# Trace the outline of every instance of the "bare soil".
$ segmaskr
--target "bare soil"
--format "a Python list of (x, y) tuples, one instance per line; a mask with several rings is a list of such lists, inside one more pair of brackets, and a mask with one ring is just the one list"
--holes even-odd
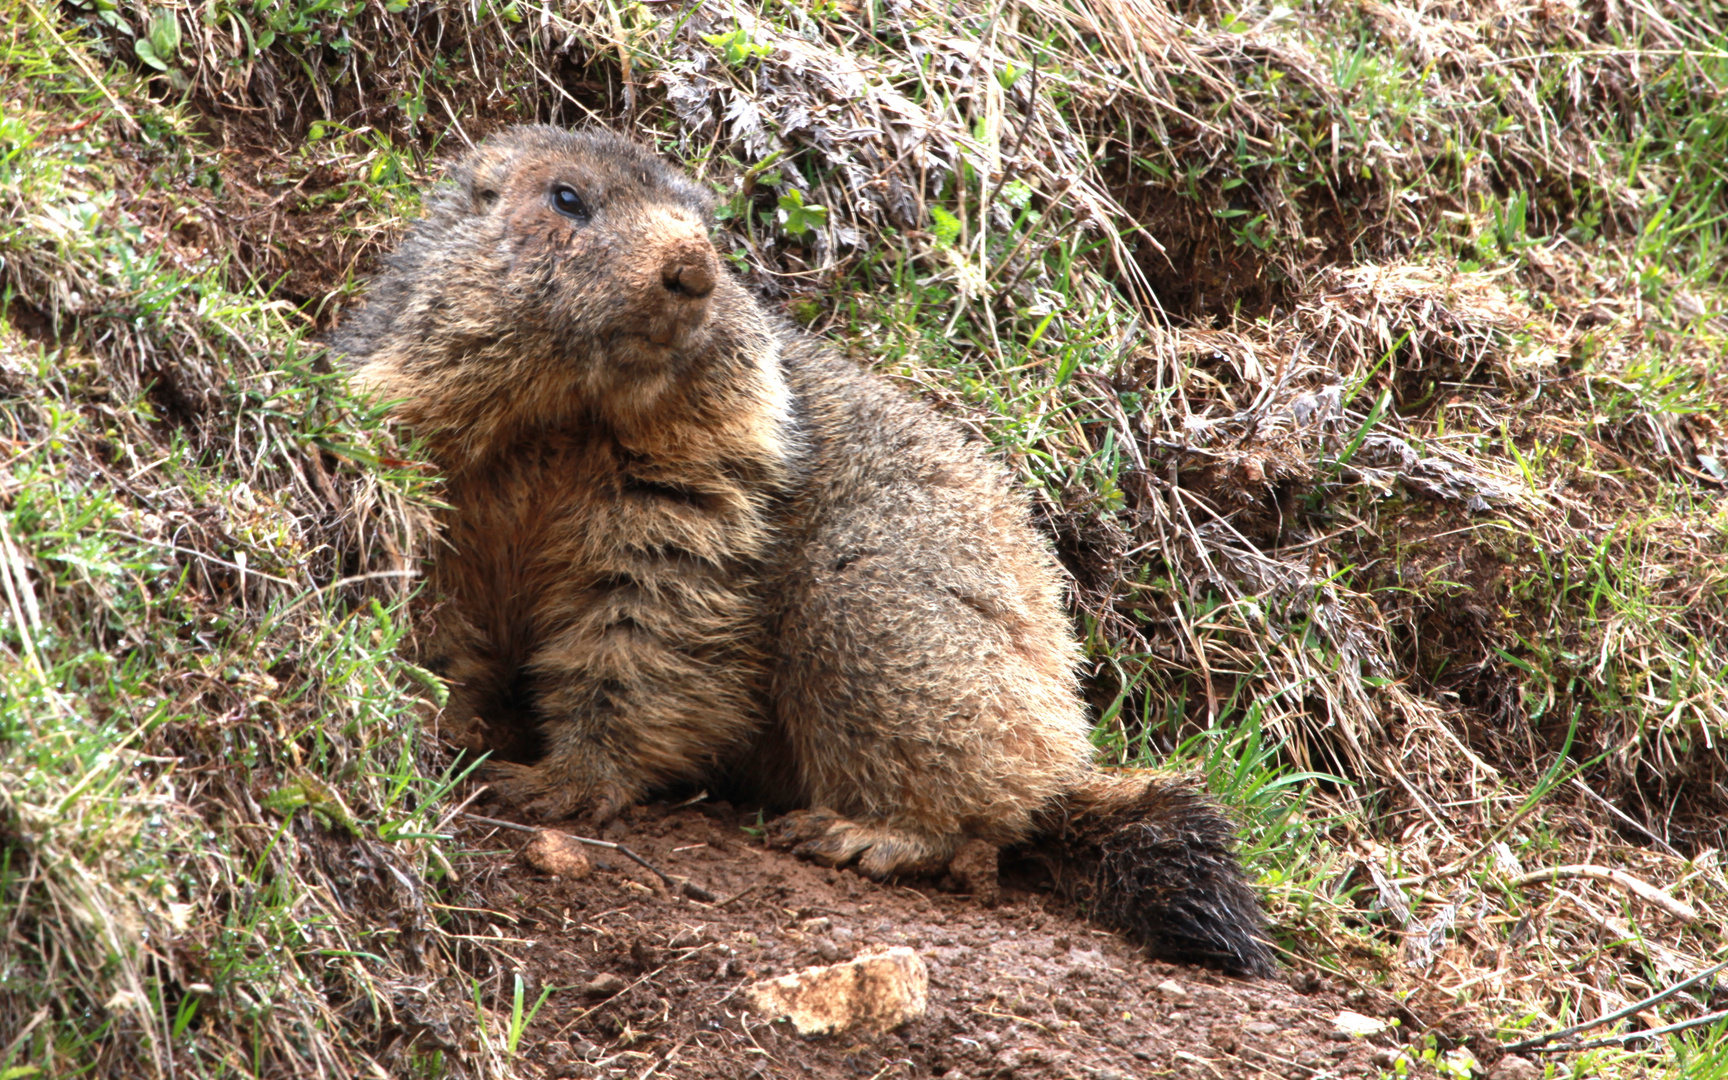
[[(885, 1079), (892, 1077), (1136, 1078), (1153, 1076), (1318, 1078), (1378, 1075), (1398, 1043), (1419, 1024), (1381, 992), (1342, 990), (1309, 974), (1284, 981), (1232, 979), (1208, 970), (1148, 961), (1129, 940), (1091, 925), (1022, 870), (1005, 870), (1000, 900), (992, 907), (952, 890), (955, 882), (877, 883), (848, 870), (826, 869), (770, 849), (746, 829), (759, 819), (722, 803), (685, 808), (639, 807), (604, 832), (668, 873), (711, 891), (715, 902), (690, 900), (621, 856), (596, 848), (592, 875), (574, 882), (531, 868), (519, 855), (528, 834), (475, 827), (489, 853), (476, 852), (467, 865), (473, 903), (492, 912), (472, 927), (513, 958), (533, 1000), (542, 986), (555, 988), (521, 1042), (523, 1057), (545, 1077), (829, 1077)], [(929, 1012), (894, 1034), (807, 1038), (746, 1011), (737, 992), (750, 982), (852, 957), (872, 945), (916, 948), (930, 970)], [(1344, 1035), (1334, 1021), (1345, 1010), (1403, 1021), (1386, 1033), (1365, 1038)]]

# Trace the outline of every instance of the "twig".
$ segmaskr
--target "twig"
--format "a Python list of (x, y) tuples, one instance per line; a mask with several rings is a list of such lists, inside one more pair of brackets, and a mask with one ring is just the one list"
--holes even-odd
[(121, 536), (136, 542), (200, 559), (240, 573), (295, 588), (299, 588), (301, 583), (274, 575), (200, 551), (114, 529), (113, 535)]
[(392, 570), (382, 570), (349, 576), (305, 592), (274, 617), (279, 620), (294, 612), (320, 594), (333, 592), (340, 588), (370, 580), (386, 578), (411, 578), (418, 577), (420, 573), (417, 569), (407, 568)]
[(1651, 840), (1660, 851), (1675, 857), (1681, 857), (1679, 852), (1649, 828), (1636, 820), (1585, 784), (1576, 775), (1571, 780), (1572, 785), (1600, 804), (1616, 817)]
[(677, 1043), (663, 1058), (652, 1064), (639, 1076), (637, 1080), (647, 1080), (660, 1070), (669, 1064), (690, 1040), (691, 1036), (686, 1036)]
[(713, 943), (708, 943), (683, 950), (678, 956), (642, 975), (615, 993), (609, 995), (603, 1000), (579, 1013), (564, 1023), (557, 1033), (557, 1037), (562, 1037), (579, 1023), (598, 1011), (618, 1001), (631, 991), (658, 976), (673, 965), (711, 947)]
[(1688, 924), (1696, 923), (1699, 917), (1695, 909), (1648, 883), (1622, 870), (1590, 864), (1579, 864), (1544, 868), (1526, 873), (1509, 883), (1515, 888), (1565, 878), (1590, 878), (1614, 883)]
[(714, 902), (713, 906), (717, 908), (724, 908), (750, 894), (756, 891), (760, 888), (760, 884), (752, 884), (739, 892), (723, 900)]
[(1012, 177), (1015, 171), (1014, 161), (1018, 156), (1025, 138), (1035, 118), (1037, 109), (1040, 73), (1035, 52), (1032, 61), (1030, 86), (1024, 118), (1000, 177), (984, 202), (981, 214), (987, 214), (1004, 186)]
[[(717, 897), (705, 888), (687, 880), (680, 882), (625, 846), (617, 843), (566, 833), (561, 834), (582, 844), (608, 849), (633, 861), (657, 876), (668, 889), (704, 903), (713, 903)], [(531, 833), (545, 831), (540, 828), (469, 813), (463, 813), (469, 820), (496, 827)]]
[[(1504, 1047), (1507, 1053), (1516, 1053), (1538, 1048), (1549, 1042), (1568, 1038), (1588, 1029), (1605, 1024), (1632, 1014), (1659, 1002), (1703, 981), (1728, 968), (1728, 962), (1724, 962), (1617, 1011), (1555, 1032), (1521, 1041)], [(1640, 1036), (1658, 1033), (1656, 1031), (1640, 1032)], [(1581, 1048), (1573, 1046), (1565, 1049)]]
[(1531, 1048), (1534, 1053), (1559, 1053), (1591, 1049), (1614, 1045), (1621, 1045), (1632, 1040), (1651, 1038), (1718, 1022), (1728, 1018), (1728, 1010), (1721, 1010), (1695, 1018), (1657, 1028), (1619, 1034), (1582, 1043), (1559, 1046)]
[[(1480, 845), (1468, 854), (1448, 865), (1417, 877), (1397, 879), (1395, 885), (1423, 887), (1466, 870), (1477, 860), (1541, 805), (1544, 797), (1560, 782), (1557, 774), (1564, 763), (1576, 732), (1578, 714), (1575, 710), (1563, 745), (1553, 764), (1538, 781), (1534, 790), (1520, 809), (1506, 822), (1498, 828)], [(1592, 761), (1575, 767), (1568, 778), (1596, 762)]]

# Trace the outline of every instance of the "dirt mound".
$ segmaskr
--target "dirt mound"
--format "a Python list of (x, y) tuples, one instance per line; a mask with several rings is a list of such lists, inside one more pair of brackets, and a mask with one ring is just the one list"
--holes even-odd
[[(766, 847), (746, 829), (758, 818), (722, 804), (688, 808), (642, 807), (606, 833), (676, 878), (687, 878), (716, 895), (708, 904), (666, 890), (653, 875), (605, 851), (585, 881), (560, 880), (498, 852), (473, 855), (470, 868), (485, 867), (474, 891), (495, 914), (464, 914), (475, 941), (487, 941), (492, 989), (507, 1003), (520, 975), (529, 1007), (543, 990), (550, 993), (520, 1042), (520, 1054), (546, 1077), (661, 1076), (968, 1077), (1315, 1076), (1372, 1076), (1391, 1061), (1413, 1019), (1378, 992), (1348, 994), (1321, 980), (1309, 980), (1300, 992), (1284, 981), (1232, 979), (1211, 971), (1148, 961), (1122, 937), (1095, 927), (1051, 895), (1009, 872), (995, 907), (928, 883), (879, 884), (849, 871), (822, 869)], [(850, 958), (874, 945), (915, 948), (931, 972), (928, 1014), (893, 1034), (804, 1038), (747, 1011), (738, 990), (753, 981)], [(1336, 1024), (1345, 1011), (1388, 1018), (1393, 1026), (1377, 1036), (1351, 1036)], [(499, 831), (488, 842), (522, 848), (526, 835)]]

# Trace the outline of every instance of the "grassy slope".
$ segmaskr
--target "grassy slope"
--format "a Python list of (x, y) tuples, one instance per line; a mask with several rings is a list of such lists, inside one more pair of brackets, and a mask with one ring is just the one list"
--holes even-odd
[[(411, 632), (403, 576), (425, 550), (426, 477), (333, 378), (313, 347), (445, 148), (510, 120), (604, 118), (656, 141), (720, 186), (734, 260), (765, 295), (978, 428), (1022, 471), (1072, 571), (1106, 754), (1197, 761), (1247, 818), (1256, 865), (1292, 960), (1392, 986), (1430, 1010), (1535, 1030), (1606, 1011), (1721, 950), (1725, 590), (1722, 247), (1728, 203), (1728, 36), (1684, 9), (1586, 5), (1501, 12), (1339, 5), (1172, 10), (1119, 0), (968, 9), (822, 3), (743, 10), (266, 3), (52, 8), (6, 0), (0, 110), (0, 379), (8, 466), (0, 485), (0, 885), (8, 926), (0, 1024), (5, 1069), (234, 1075), (385, 1067), (429, 1074), (508, 1073), (509, 986), (436, 905), (461, 903), (437, 834), (449, 801), (420, 705), (436, 692), (397, 652)], [(1672, 890), (1705, 916), (1689, 928), (1600, 881), (1520, 882), (1527, 870), (1583, 862), (1612, 864)], [(1695, 1076), (1720, 1074), (1723, 1054), (1696, 1038), (1652, 1059)], [(1581, 1076), (1646, 1063), (1610, 1050), (1567, 1063)], [(1651, 1012), (1681, 1020), (1701, 1011), (1684, 999)]]

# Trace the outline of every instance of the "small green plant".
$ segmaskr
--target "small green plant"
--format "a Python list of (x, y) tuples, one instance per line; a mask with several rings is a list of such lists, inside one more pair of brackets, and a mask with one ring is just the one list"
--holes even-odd
[(766, 816), (765, 811), (759, 809), (753, 823), (740, 825), (740, 830), (752, 837), (760, 839), (766, 835)]
[(932, 204), (929, 208), (933, 226), (932, 231), (935, 244), (938, 248), (948, 248), (955, 244), (961, 233), (961, 224), (959, 218), (941, 206)]
[(181, 43), (181, 32), (177, 16), (173, 9), (164, 8), (157, 10), (150, 20), (147, 34), (134, 40), (134, 49), (139, 58), (158, 71), (168, 72)]
[(819, 205), (805, 203), (803, 194), (794, 187), (778, 198), (777, 220), (782, 230), (789, 235), (802, 239), (826, 226), (828, 216), (827, 209)]
[(524, 1010), (525, 984), (519, 972), (513, 978), (512, 1011), (506, 1035), (506, 1054), (515, 1057), (523, 1035), (554, 990), (552, 986), (543, 986), (532, 1007)]
[(771, 45), (754, 42), (748, 26), (741, 25), (730, 33), (703, 35), (703, 41), (719, 50), (722, 61), (729, 67), (740, 67), (752, 59), (767, 55), (772, 49)]
[(1430, 1072), (1443, 1080), (1473, 1080), (1479, 1067), (1473, 1055), (1466, 1049), (1440, 1050), (1436, 1036), (1431, 1032), (1423, 1034), (1420, 1045), (1414, 1048), (1414, 1054), (1408, 1048), (1393, 1061), (1393, 1074), (1401, 1079), (1412, 1075), (1416, 1065), (1424, 1066), (1423, 1073)]

